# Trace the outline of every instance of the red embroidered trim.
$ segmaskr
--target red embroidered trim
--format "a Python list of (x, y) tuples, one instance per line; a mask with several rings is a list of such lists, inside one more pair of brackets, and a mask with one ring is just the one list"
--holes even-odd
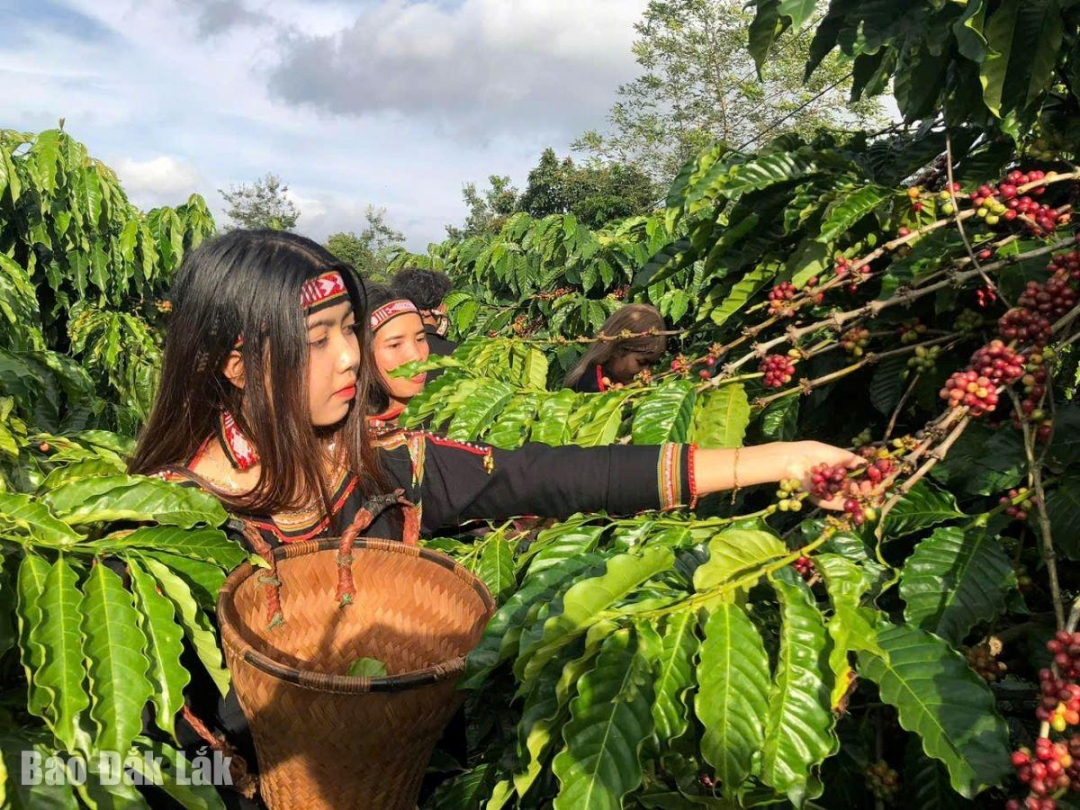
[(441, 446), (452, 447), (481, 456), (489, 456), (491, 452), (491, 447), (480, 447), (472, 444), (444, 438), (429, 433), (425, 433), (426, 437), (434, 444)]
[(324, 531), (329, 524), (331, 517), (339, 511), (355, 488), (359, 478), (353, 476), (339, 497), (332, 506), (332, 512), (321, 520), (311, 529), (300, 535), (287, 535), (274, 523), (268, 523), (256, 520), (249, 521), (254, 524), (273, 533), (282, 543), (300, 542), (314, 538)]
[(688, 446), (688, 468), (689, 502), (688, 506), (691, 511), (696, 507), (698, 499), (698, 492), (696, 483), (695, 468), (695, 459), (698, 445), (692, 444)]
[(682, 445), (670, 443), (661, 446), (658, 463), (658, 480), (660, 503), (660, 510), (665, 511), (681, 506), (681, 462)]
[[(301, 307), (306, 315), (337, 303), (344, 296), (349, 295), (344, 279), (338, 271), (330, 271), (304, 283), (301, 289)], [(237, 338), (233, 349), (240, 350), (244, 344), (244, 337), (241, 333)]]
[(601, 365), (597, 365), (595, 368), (596, 377), (598, 386), (600, 392), (606, 392), (608, 387), (604, 384), (603, 375), (603, 370)]
[(397, 316), (409, 313), (415, 313), (419, 315), (419, 310), (411, 301), (404, 299), (397, 299), (384, 304), (377, 308), (371, 313), (369, 321), (372, 332), (376, 331), (388, 322)]
[(232, 415), (226, 411), (222, 411), (220, 415), (220, 434), (225, 453), (232, 466), (241, 471), (246, 471), (259, 462), (259, 457), (255, 448), (241, 431)]
[(301, 305), (306, 315), (312, 311), (326, 307), (348, 293), (343, 276), (338, 271), (330, 271), (304, 283), (301, 292)]

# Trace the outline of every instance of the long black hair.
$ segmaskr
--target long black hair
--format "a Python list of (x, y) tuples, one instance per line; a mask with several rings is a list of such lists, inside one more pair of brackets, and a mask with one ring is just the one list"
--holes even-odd
[[(376, 455), (365, 430), (366, 406), (373, 370), (362, 345), (356, 402), (343, 422), (328, 431), (312, 426), (308, 405), (306, 323), (300, 304), (303, 283), (332, 270), (342, 274), (358, 321), (366, 321), (366, 301), (362, 284), (352, 268), (306, 237), (270, 230), (235, 230), (203, 244), (186, 257), (171, 289), (172, 312), (166, 338), (160, 390), (129, 467), (133, 473), (151, 474), (169, 465), (186, 465), (215, 430), (222, 410), (230, 412), (257, 450), (261, 464), (259, 481), (250, 493), (239, 498), (216, 492), (232, 510), (254, 514), (269, 514), (311, 506), (317, 497), (331, 513), (325, 463), (328, 432), (335, 437), (335, 456), (358, 474), (361, 494), (370, 495), (386, 488)], [(236, 387), (224, 376), (223, 368), (242, 335), (245, 387)]]
[(633, 336), (617, 340), (595, 341), (563, 380), (564, 387), (572, 388), (586, 371), (598, 365), (603, 366), (613, 359), (635, 351), (652, 354), (659, 358), (667, 344), (664, 336), (650, 333), (662, 332), (665, 328), (664, 319), (657, 308), (645, 304), (626, 304), (611, 314), (601, 327), (599, 335), (611, 338), (627, 333)]

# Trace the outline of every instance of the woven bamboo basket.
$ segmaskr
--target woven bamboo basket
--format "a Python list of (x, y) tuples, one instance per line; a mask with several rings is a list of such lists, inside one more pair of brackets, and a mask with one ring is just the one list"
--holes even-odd
[[(245, 563), (229, 576), (219, 594), (217, 612), (223, 645), (236, 694), (251, 727), (259, 766), (259, 793), (271, 810), (362, 808), (366, 810), (413, 810), (434, 745), (463, 698), (454, 688), (468, 653), (477, 643), (496, 605), (482, 582), (448, 557), (416, 546), (419, 520), (407, 504), (405, 542), (357, 537), (369, 525), (375, 509), (366, 507), (339, 540), (308, 541), (266, 551), (271, 570)], [(370, 678), (346, 676), (350, 663), (361, 656), (385, 662), (388, 677)]]

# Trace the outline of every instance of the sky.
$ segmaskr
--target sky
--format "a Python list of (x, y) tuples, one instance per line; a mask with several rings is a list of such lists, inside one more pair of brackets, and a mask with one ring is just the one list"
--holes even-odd
[(284, 178), (301, 213), (297, 231), (320, 240), (337, 231), (361, 231), (367, 205), (386, 208), (388, 224), (405, 233), (411, 250), (445, 239), (445, 225), (463, 222), (462, 184), (472, 181), (482, 188), (490, 174), (510, 175), (519, 188), (547, 145), (567, 154), (571, 141), (588, 129), (602, 129), (619, 85), (638, 73), (631, 51), (634, 28), (648, 0), (137, 0), (0, 0), (5, 35), (0, 38), (0, 127), (39, 132), (65, 118), (65, 129), (118, 173), (131, 201), (143, 208), (183, 203), (191, 192), (202, 193), (221, 222), (224, 203), (218, 191), (274, 172)]

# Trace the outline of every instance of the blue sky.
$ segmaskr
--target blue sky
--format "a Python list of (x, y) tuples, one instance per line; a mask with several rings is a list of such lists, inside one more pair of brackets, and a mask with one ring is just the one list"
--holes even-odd
[(490, 173), (509, 174), (520, 185), (546, 145), (565, 153), (571, 140), (587, 129), (600, 128), (619, 84), (637, 75), (630, 47), (645, 0), (215, 0), (0, 0), (6, 33), (0, 40), (0, 127), (33, 131), (55, 126), (58, 119), (98, 157), (118, 171), (131, 200), (142, 207), (181, 203), (193, 190), (203, 194), (217, 213), (223, 204), (217, 190), (273, 172), (282, 175), (302, 212), (298, 230), (321, 240), (334, 231), (361, 229), (366, 206), (386, 207), (390, 224), (405, 232), (413, 250), (444, 238), (444, 225), (462, 221), (461, 185), (470, 180), (482, 185)]

